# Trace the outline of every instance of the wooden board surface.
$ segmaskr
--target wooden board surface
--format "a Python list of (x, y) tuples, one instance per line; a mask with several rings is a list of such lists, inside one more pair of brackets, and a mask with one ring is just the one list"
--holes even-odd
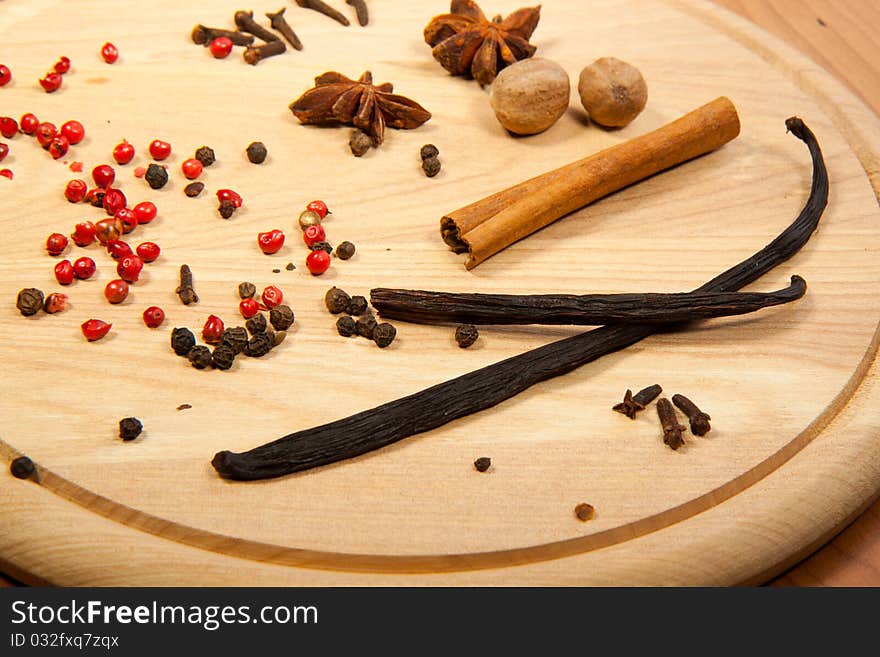
[[(20, 347), (8, 355), (8, 394), (0, 404), (6, 453), (27, 452), (44, 468), (43, 487), (12, 481), (0, 488), (6, 509), (0, 553), (15, 572), (55, 583), (467, 583), (509, 584), (731, 583), (760, 580), (835, 531), (876, 495), (880, 465), (870, 433), (877, 304), (876, 219), (874, 117), (825, 73), (737, 20), (703, 5), (656, 3), (634, 16), (626, 3), (598, 3), (587, 26), (563, 3), (546, 3), (535, 43), (573, 76), (597, 55), (612, 54), (637, 64), (649, 80), (651, 99), (645, 113), (627, 129), (611, 134), (585, 124), (574, 95), (571, 110), (550, 132), (528, 139), (511, 139), (497, 125), (477, 85), (445, 76), (418, 37), (432, 10), (377, 2), (371, 27), (345, 29), (309, 12), (294, 14), (308, 49), (249, 68), (238, 60), (216, 62), (184, 39), (192, 23), (225, 21), (237, 6), (213, 8), (217, 19), (161, 6), (147, 18), (131, 7), (130, 24), (147, 21), (142, 32), (114, 37), (124, 56), (112, 69), (94, 57), (108, 32), (99, 22), (70, 46), (76, 69), (64, 91), (48, 97), (21, 80), (5, 92), (12, 114), (82, 117), (90, 135), (74, 156), (92, 167), (124, 136), (141, 148), (159, 133), (179, 147), (172, 163), (202, 143), (213, 144), (222, 161), (205, 176), (208, 187), (231, 186), (243, 192), (248, 206), (227, 224), (218, 219), (210, 200), (183, 198), (181, 176), (157, 193), (121, 170), (122, 189), (134, 200), (156, 200), (161, 218), (142, 231), (166, 249), (127, 303), (110, 309), (99, 294), (111, 271), (106, 257), (98, 280), (70, 288), (74, 307), (67, 314), (26, 321), (8, 304), (0, 317), (0, 332)], [(238, 449), (365, 408), (573, 332), (567, 329), (486, 329), (477, 350), (457, 351), (447, 329), (399, 325), (400, 340), (387, 351), (336, 337), (320, 298), (331, 283), (362, 294), (374, 286), (404, 285), (481, 291), (678, 290), (692, 287), (762, 246), (793, 218), (805, 198), (810, 172), (803, 147), (783, 131), (790, 114), (802, 115), (819, 135), (832, 174), (832, 200), (820, 230), (802, 254), (752, 287), (771, 290), (798, 272), (811, 284), (807, 297), (793, 306), (651, 339), (483, 413), (351, 462), (277, 481), (241, 485), (217, 480), (207, 461), (218, 448)], [(743, 135), (720, 152), (653, 179), (573, 215), (468, 273), (436, 238), (439, 213), (647, 130), (723, 93), (734, 99), (743, 121)], [(317, 73), (334, 68), (354, 76), (366, 68), (434, 111), (434, 119), (417, 132), (393, 132), (383, 148), (358, 161), (345, 152), (346, 131), (303, 129), (285, 109)], [(199, 326), (209, 312), (234, 318), (236, 283), (280, 284), (297, 311), (298, 329), (269, 359), (239, 363), (232, 372), (195, 372), (166, 349), (171, 325)], [(57, 199), (70, 172), (20, 137), (13, 141), (16, 176), (1, 199), (4, 225), (15, 227), (16, 243), (4, 246), (3, 298), (27, 284), (51, 288), (51, 261), (40, 251), (45, 235), (90, 215)], [(624, 389), (655, 381), (700, 400), (716, 421), (711, 436), (676, 454), (663, 447), (652, 415), (633, 423), (607, 410)], [(358, 256), (319, 278), (307, 276), (296, 240), (274, 259), (258, 254), (253, 235), (276, 225), (290, 232), (299, 207), (319, 195), (335, 210), (327, 233), (359, 244)], [(173, 297), (176, 267), (185, 260), (195, 268), (202, 303), (182, 308)], [(78, 322), (98, 312), (114, 321), (113, 339), (86, 345), (77, 334)], [(417, 148), (429, 140), (440, 146), (445, 170), (432, 181), (420, 176)], [(22, 41), (53, 3), (11, 5)], [(143, 418), (148, 431), (135, 445), (114, 440), (117, 420), (126, 414)], [(156, 333), (140, 326), (139, 310), (153, 302), (166, 306), (170, 321)], [(269, 144), (271, 161), (257, 169), (240, 154), (252, 138)], [(570, 512), (580, 500), (596, 505), (597, 519), (580, 524)], [(494, 470), (479, 476), (470, 464), (477, 455), (492, 455)], [(59, 53), (47, 46), (28, 60), (53, 62)]]

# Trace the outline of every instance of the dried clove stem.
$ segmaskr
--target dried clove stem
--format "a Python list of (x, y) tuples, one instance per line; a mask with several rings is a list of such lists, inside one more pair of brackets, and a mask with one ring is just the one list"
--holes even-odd
[(272, 13), (267, 12), (266, 15), (271, 21), (271, 27), (279, 32), (289, 42), (291, 46), (297, 50), (303, 50), (303, 44), (290, 25), (284, 16), (286, 8), (281, 8), (278, 12)]
[(246, 11), (240, 10), (235, 12), (234, 17), (234, 21), (237, 27), (242, 31), (252, 34), (266, 42), (271, 42), (278, 41), (279, 37), (275, 34), (257, 23), (253, 17), (253, 11)]
[(676, 394), (672, 396), (672, 403), (682, 411), (689, 419), (690, 428), (692, 433), (697, 436), (703, 436), (711, 430), (710, 422), (711, 418), (708, 414), (703, 412), (688, 398), (680, 394)]
[(278, 40), (265, 43), (259, 46), (248, 46), (243, 53), (243, 57), (246, 62), (251, 65), (255, 65), (264, 59), (284, 53), (286, 50), (285, 42)]
[[(540, 347), (439, 384), (405, 397), (330, 423), (296, 432), (245, 452), (219, 451), (211, 463), (221, 477), (238, 480), (253, 480), (277, 477), (358, 456), (473, 413), (490, 408), (540, 382), (566, 373), (594, 360), (644, 339), (659, 330), (655, 324), (619, 324), (604, 326)], [(696, 292), (720, 292), (736, 290), (756, 280), (797, 253), (808, 241), (820, 221), (828, 200), (828, 177), (821, 149), (813, 133), (798, 117), (786, 120), (788, 131), (808, 146), (812, 160), (813, 172), (810, 196), (797, 218), (771, 242), (755, 254), (697, 288)]]
[(760, 309), (790, 302), (800, 298), (806, 293), (806, 281), (796, 274), (788, 287), (769, 293), (711, 292), (568, 295), (560, 294), (536, 295), (519, 295), (452, 293), (380, 288), (371, 290), (371, 304), (383, 318), (422, 323), (454, 323), (506, 325), (513, 324), (598, 325), (619, 322), (674, 322), (750, 313)]
[(662, 387), (658, 384), (654, 384), (641, 390), (633, 396), (631, 390), (627, 389), (622, 402), (612, 407), (612, 410), (623, 414), (631, 419), (635, 419), (637, 413), (642, 410), (662, 393)]
[(684, 440), (681, 434), (685, 429), (684, 425), (679, 424), (675, 410), (671, 402), (666, 397), (658, 399), (656, 407), (658, 415), (664, 434), (664, 443), (674, 450), (678, 449), (684, 444)]
[(189, 266), (185, 264), (180, 267), (180, 283), (176, 291), (182, 303), (186, 306), (199, 300), (193, 286), (193, 278), (191, 270)]
[(345, 16), (335, 9), (331, 7), (321, 0), (295, 0), (297, 5), (303, 8), (311, 9), (316, 11), (335, 20), (345, 26), (349, 26), (350, 22)]
[(226, 37), (230, 39), (234, 45), (243, 46), (251, 45), (254, 40), (254, 36), (240, 31), (235, 31), (224, 29), (207, 27), (198, 23), (194, 28), (191, 35), (193, 42), (200, 45), (209, 46), (214, 39), (220, 37)]
[(356, 12), (357, 18), (360, 26), (366, 26), (369, 21), (368, 9), (365, 0), (346, 0), (347, 4), (354, 7)]

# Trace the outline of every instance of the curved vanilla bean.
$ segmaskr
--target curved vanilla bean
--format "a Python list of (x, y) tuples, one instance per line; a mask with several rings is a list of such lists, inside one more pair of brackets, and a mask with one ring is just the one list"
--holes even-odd
[[(385, 446), (412, 435), (438, 427), (448, 422), (491, 407), (542, 381), (565, 373), (649, 336), (657, 330), (656, 324), (615, 324), (600, 327), (529, 351), (439, 384), (408, 396), (330, 423), (297, 432), (242, 453), (219, 451), (211, 462), (220, 476), (240, 480), (273, 478), (354, 457)], [(814, 135), (798, 117), (786, 120), (788, 130), (808, 146), (812, 158), (813, 172), (810, 196), (796, 220), (769, 244), (749, 258), (722, 273), (698, 288), (695, 292), (721, 292), (739, 289), (792, 257), (808, 241), (818, 224), (828, 200), (828, 177), (820, 147)]]
[(506, 325), (538, 324), (549, 325), (598, 325), (621, 322), (642, 322), (649, 323), (689, 321), (750, 313), (764, 308), (787, 303), (801, 298), (806, 291), (806, 281), (796, 274), (788, 287), (768, 293), (710, 292), (570, 295), (566, 294), (518, 295), (437, 292), (416, 290), (376, 288), (371, 291), (371, 304), (382, 318), (428, 324), (443, 323), (460, 323)]

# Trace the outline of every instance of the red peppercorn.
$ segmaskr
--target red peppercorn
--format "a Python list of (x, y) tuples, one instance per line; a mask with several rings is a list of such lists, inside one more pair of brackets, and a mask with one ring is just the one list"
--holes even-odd
[(126, 256), (131, 255), (133, 252), (130, 246), (127, 242), (117, 239), (112, 239), (107, 242), (105, 246), (108, 253), (114, 260), (119, 261)]
[(118, 48), (113, 44), (107, 41), (102, 47), (100, 52), (102, 57), (107, 64), (112, 64), (116, 62), (118, 58), (119, 54)]
[(324, 228), (320, 225), (310, 225), (303, 232), (303, 239), (306, 245), (310, 246), (315, 243), (326, 241), (326, 236)]
[(141, 167), (136, 167), (134, 171), (134, 177), (137, 178), (144, 178), (146, 171), (146, 167), (140, 166)]
[(95, 225), (92, 222), (86, 221), (85, 222), (77, 223), (71, 236), (74, 242), (77, 246), (84, 247), (89, 245), (94, 242), (96, 233)]
[(7, 168), (3, 168), (5, 169), (0, 170), (0, 176), (7, 178), (12, 181), (14, 175), (12, 171)]
[(134, 157), (135, 153), (135, 149), (132, 144), (124, 140), (124, 141), (116, 145), (113, 150), (112, 154), (116, 162), (121, 165), (129, 163)]
[(85, 201), (94, 207), (103, 208), (103, 200), (106, 193), (106, 190), (102, 188), (93, 188), (88, 191), (85, 198)]
[(121, 279), (114, 279), (105, 286), (104, 294), (109, 303), (116, 304), (120, 303), (126, 299), (130, 290), (129, 282)]
[(62, 285), (68, 285), (72, 283), (75, 277), (75, 271), (73, 265), (69, 260), (65, 259), (57, 263), (54, 268), (54, 274), (57, 281)]
[(235, 208), (240, 208), (243, 202), (242, 197), (234, 191), (230, 189), (220, 189), (215, 193), (218, 199), (221, 203), (224, 201), (231, 201)]
[(87, 184), (84, 180), (78, 179), (73, 179), (68, 182), (64, 194), (67, 200), (72, 203), (77, 203), (82, 201), (85, 197), (88, 190)]
[(68, 247), (68, 239), (65, 235), (58, 233), (52, 233), (47, 239), (46, 246), (48, 253), (53, 256), (59, 255)]
[(203, 170), (203, 164), (198, 160), (194, 158), (191, 158), (184, 161), (181, 168), (183, 173), (186, 178), (191, 180), (199, 177)]
[(71, 61), (67, 56), (63, 56), (54, 64), (53, 68), (55, 72), (62, 75), (66, 73), (70, 70)]
[(36, 132), (36, 137), (38, 142), (44, 149), (48, 148), (51, 141), (57, 134), (57, 129), (55, 125), (49, 122), (43, 122), (38, 125)]
[(318, 214), (321, 219), (323, 220), (329, 212), (329, 210), (325, 202), (320, 200), (316, 200), (309, 203), (305, 208)]
[(0, 161), (4, 160), (7, 155), (8, 155), (9, 149), (8, 145), (4, 143), (0, 143)]
[(263, 291), (261, 297), (263, 303), (268, 309), (272, 309), (282, 303), (283, 299), (283, 293), (281, 289), (273, 285), (269, 285)]
[(69, 149), (69, 141), (65, 136), (58, 134), (49, 142), (48, 150), (53, 159), (58, 159), (66, 155)]
[(157, 306), (149, 306), (143, 313), (143, 320), (146, 326), (150, 328), (157, 328), (164, 322), (165, 314), (161, 308)]
[(123, 257), (118, 263), (117, 268), (117, 272), (120, 277), (125, 280), (132, 283), (138, 281), (144, 263), (139, 255), (130, 254)]
[(245, 298), (240, 302), (239, 307), (240, 314), (246, 319), (249, 319), (257, 314), (260, 310), (258, 302), (252, 298)]
[(282, 248), (285, 240), (285, 235), (280, 229), (275, 229), (270, 231), (261, 233), (258, 234), (258, 244), (263, 253), (268, 255), (276, 253)]
[(10, 82), (12, 78), (11, 70), (5, 65), (0, 65), (0, 87), (4, 86)]
[(10, 139), (18, 133), (19, 129), (17, 121), (13, 117), (4, 116), (0, 118), (0, 134), (5, 138)]
[(103, 207), (109, 216), (115, 216), (117, 212), (126, 207), (127, 200), (124, 194), (121, 190), (114, 188), (108, 188), (105, 193), (102, 202)]
[(61, 293), (53, 292), (46, 297), (43, 308), (46, 313), (53, 314), (67, 310), (68, 295)]
[(36, 116), (32, 113), (26, 113), (19, 119), (19, 128), (22, 133), (28, 135), (34, 135), (36, 132), (40, 122)]
[(203, 340), (209, 344), (219, 344), (221, 340), (224, 329), (224, 324), (221, 318), (213, 314), (208, 317), (203, 327), (202, 334)]
[(154, 203), (148, 201), (146, 202), (141, 202), (134, 206), (133, 211), (138, 221), (138, 225), (148, 224), (157, 216), (157, 208)]
[(97, 319), (89, 319), (81, 325), (81, 332), (88, 341), (95, 341), (104, 337), (109, 331), (113, 324)]
[(80, 257), (74, 261), (73, 266), (74, 273), (77, 279), (84, 280), (88, 279), (96, 272), (96, 263), (91, 257)]
[(146, 242), (139, 244), (136, 248), (136, 253), (146, 264), (154, 261), (159, 257), (161, 250), (159, 246), (152, 242)]
[(62, 86), (62, 76), (57, 73), (53, 72), (51, 73), (47, 73), (45, 77), (40, 79), (39, 83), (46, 92), (47, 93), (52, 93)]
[(114, 218), (108, 218), (100, 221), (95, 224), (95, 236), (102, 245), (106, 245), (109, 241), (118, 239), (122, 233), (122, 229), (121, 222)]
[(64, 123), (60, 128), (60, 133), (67, 138), (71, 145), (75, 145), (81, 142), (85, 136), (85, 130), (83, 125), (79, 121), (71, 120)]
[(215, 58), (222, 59), (229, 55), (233, 47), (233, 42), (227, 37), (217, 37), (211, 41), (209, 48), (211, 53)]
[(133, 231), (138, 225), (137, 217), (132, 209), (125, 207), (115, 212), (114, 217), (120, 221), (122, 226), (123, 234), (127, 234)]
[(115, 180), (115, 170), (109, 165), (103, 164), (95, 167), (92, 171), (92, 177), (97, 187), (106, 188), (113, 184)]
[(325, 251), (320, 249), (311, 252), (306, 259), (306, 265), (312, 275), (321, 275), (330, 267), (330, 255)]
[(149, 144), (149, 151), (153, 159), (160, 161), (166, 159), (171, 153), (172, 148), (168, 142), (163, 141), (156, 139)]

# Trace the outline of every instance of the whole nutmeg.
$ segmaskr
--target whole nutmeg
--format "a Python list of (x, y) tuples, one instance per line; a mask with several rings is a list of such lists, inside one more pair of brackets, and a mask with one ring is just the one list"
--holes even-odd
[(492, 84), (490, 91), (490, 103), (499, 122), (510, 132), (521, 135), (537, 134), (550, 128), (565, 112), (569, 105), (570, 93), (570, 82), (567, 74), (561, 66), (553, 61), (541, 58), (531, 58), (514, 63), (502, 70)]
[(606, 127), (625, 127), (641, 113), (647, 102), (647, 85), (639, 70), (626, 62), (612, 57), (604, 57), (597, 60), (582, 70), (579, 79), (578, 90), (582, 104), (592, 121)]

